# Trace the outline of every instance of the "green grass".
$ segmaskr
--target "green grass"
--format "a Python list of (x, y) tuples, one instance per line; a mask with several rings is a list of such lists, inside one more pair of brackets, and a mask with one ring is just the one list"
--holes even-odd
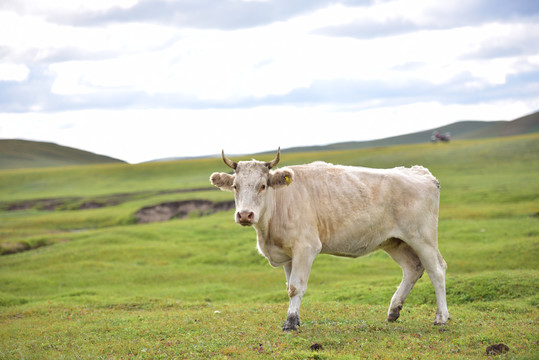
[(88, 164), (117, 163), (123, 163), (123, 161), (105, 156), (52, 143), (21, 140), (12, 140), (0, 139), (0, 169), (42, 168), (43, 167), (55, 167)]
[[(315, 261), (302, 307), (302, 325), (297, 333), (284, 333), (280, 330), (288, 304), (283, 270), (271, 268), (256, 250), (254, 230), (235, 225), (232, 212), (143, 225), (134, 224), (134, 213), (142, 207), (168, 201), (198, 198), (220, 201), (233, 198), (230, 193), (215, 191), (165, 194), (161, 191), (209, 187), (208, 177), (214, 171), (228, 171), (220, 159), (194, 160), (166, 163), (131, 165), (108, 165), (32, 170), (0, 171), (0, 246), (26, 243), (35, 250), (0, 257), (0, 359), (52, 359), (71, 358), (207, 359), (360, 359), (468, 359), (487, 358), (485, 347), (503, 341), (511, 350), (497, 359), (535, 359), (538, 353), (539, 287), (539, 216), (539, 135), (507, 138), (456, 142), (449, 144), (425, 144), (350, 151), (282, 154), (283, 166), (317, 160), (373, 167), (426, 165), (442, 183), (438, 245), (448, 264), (447, 283), (450, 323), (439, 328), (431, 325), (436, 310), (434, 292), (427, 275), (418, 281), (396, 323), (386, 323), (388, 303), (401, 279), (401, 269), (382, 251), (357, 260), (321, 255)], [(63, 198), (66, 203), (55, 211), (42, 210), (38, 205), (22, 211), (7, 211), (7, 205), (25, 200)], [(84, 201), (114, 199), (128, 193), (118, 205), (88, 210), (74, 210)], [(310, 350), (314, 343), (322, 344), (323, 350)]]

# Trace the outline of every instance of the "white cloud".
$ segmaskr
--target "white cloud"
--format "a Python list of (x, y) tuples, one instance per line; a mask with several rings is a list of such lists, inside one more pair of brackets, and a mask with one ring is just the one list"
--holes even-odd
[(94, 0), (90, 1), (84, 0), (49, 0), (45, 1), (25, 0), (18, 0), (18, 7), (33, 13), (40, 13), (45, 14), (53, 12), (57, 12), (94, 11), (104, 10), (116, 7), (127, 8), (134, 6), (139, 0)]
[(12, 64), (0, 63), (0, 81), (13, 81), (20, 82), (26, 80), (29, 74), (29, 70), (27, 66), (23, 64)]
[[(114, 57), (98, 60), (61, 62), (50, 66), (56, 77), (51, 91), (58, 94), (91, 94), (120, 88), (150, 93), (178, 93), (202, 100), (227, 100), (285, 94), (295, 89), (307, 87), (317, 80), (338, 79), (374, 80), (398, 82), (407, 82), (411, 77), (435, 84), (443, 84), (465, 72), (477, 78), (476, 84), (504, 84), (506, 76), (515, 72), (514, 65), (520, 58), (459, 60), (463, 55), (488, 42), (524, 30), (539, 31), (538, 25), (489, 24), (481, 26), (409, 33), (372, 40), (328, 37), (312, 32), (319, 27), (334, 23), (337, 15), (345, 15), (350, 18), (367, 10), (336, 6), (316, 12), (312, 15), (306, 15), (276, 24), (232, 31), (189, 29), (180, 30), (147, 24), (125, 24), (93, 31), (79, 30), (79, 35), (92, 39), (84, 42), (86, 50), (114, 52)], [(394, 70), (394, 66), (418, 61), (424, 64), (413, 72)], [(391, 9), (394, 13), (403, 5), (399, 2), (379, 5), (374, 13), (382, 14), (381, 9)], [(74, 47), (80, 41), (73, 36), (70, 42)]]
[(76, 49), (89, 55), (96, 54), (104, 54), (108, 57), (115, 57), (156, 50), (178, 35), (178, 30), (163, 26), (151, 24), (130, 23), (96, 28), (61, 25), (49, 22), (37, 16), (24, 16), (11, 12), (0, 12), (0, 46), (7, 48), (17, 53), (21, 53), (31, 51), (37, 53), (36, 57), (30, 60), (39, 61), (57, 49)]

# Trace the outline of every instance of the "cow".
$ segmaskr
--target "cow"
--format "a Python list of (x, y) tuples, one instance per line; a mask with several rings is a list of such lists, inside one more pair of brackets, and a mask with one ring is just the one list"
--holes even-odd
[(255, 160), (235, 162), (226, 157), (223, 149), (222, 158), (226, 165), (233, 169), (233, 173), (213, 173), (210, 178), (211, 183), (222, 190), (234, 192), (236, 210), (234, 214), (235, 222), (243, 226), (251, 226), (256, 230), (258, 251), (266, 258), (273, 267), (284, 267), (289, 299), (289, 307), (282, 331), (296, 330), (300, 323), (300, 304), (306, 288), (313, 261), (318, 254), (327, 254), (354, 258), (365, 255), (377, 250), (383, 250), (402, 267), (403, 278), (390, 303), (387, 320), (392, 322), (398, 319), (404, 302), (416, 282), (426, 269), (435, 291), (437, 303), (434, 325), (445, 324), (449, 318), (446, 299), (445, 280), (446, 264), (438, 248), (437, 229), (438, 222), (440, 183), (424, 166), (414, 166), (410, 168), (376, 169), (361, 167), (336, 165), (320, 162), (274, 169), (280, 160), (280, 147), (276, 156), (270, 163)]

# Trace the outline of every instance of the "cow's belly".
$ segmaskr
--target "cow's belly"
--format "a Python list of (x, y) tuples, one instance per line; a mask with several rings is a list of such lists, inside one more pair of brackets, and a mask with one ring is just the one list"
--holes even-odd
[(340, 214), (347, 214), (344, 218), (335, 218), (336, 211), (333, 212), (322, 221), (318, 221), (318, 227), (319, 237), (322, 244), (322, 248), (321, 253), (329, 254), (338, 256), (355, 257), (366, 255), (383, 247), (387, 240), (394, 238), (403, 238), (403, 232), (396, 218), (393, 214), (393, 205), (390, 203), (376, 205), (366, 211), (358, 211), (355, 214), (351, 208), (341, 211)]
[(357, 226), (352, 226), (348, 228), (333, 232), (327, 236), (321, 236), (322, 248), (321, 253), (334, 255), (338, 256), (355, 257), (366, 255), (378, 249), (387, 239), (393, 237), (387, 229), (383, 229), (365, 228)]

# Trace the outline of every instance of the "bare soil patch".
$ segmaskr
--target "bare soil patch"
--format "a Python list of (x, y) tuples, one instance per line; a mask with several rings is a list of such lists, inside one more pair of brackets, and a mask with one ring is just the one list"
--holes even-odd
[(31, 245), (24, 241), (20, 241), (18, 242), (4, 242), (0, 243), (0, 255), (9, 255), (18, 253), (35, 249), (45, 246), (50, 245), (44, 242), (37, 242)]
[(486, 348), (486, 354), (489, 355), (496, 355), (503, 354), (509, 351), (509, 347), (506, 345), (502, 343), (498, 343), (500, 344), (491, 345)]
[(142, 208), (135, 214), (137, 218), (137, 223), (142, 223), (161, 222), (176, 218), (186, 218), (190, 216), (202, 216), (212, 214), (219, 211), (227, 211), (233, 209), (235, 205), (234, 201), (227, 201), (215, 203), (211, 201), (195, 199), (193, 200), (166, 202), (156, 205)]
[(0, 210), (11, 211), (17, 211), (33, 209), (46, 211), (67, 210), (80, 210), (95, 209), (110, 206), (114, 206), (125, 202), (136, 196), (140, 198), (148, 197), (156, 195), (179, 193), (197, 192), (201, 191), (218, 190), (215, 188), (196, 188), (192, 189), (178, 189), (164, 190), (156, 192), (148, 191), (129, 193), (124, 193), (114, 194), (92, 198), (72, 197), (58, 198), (36, 199), (5, 202), (0, 202)]
[(53, 211), (57, 208), (71, 201), (76, 201), (76, 198), (52, 198), (50, 199), (43, 199), (27, 200), (16, 202), (11, 202), (3, 205), (2, 207), (9, 211), (15, 211), (26, 210), (34, 208), (41, 210)]

